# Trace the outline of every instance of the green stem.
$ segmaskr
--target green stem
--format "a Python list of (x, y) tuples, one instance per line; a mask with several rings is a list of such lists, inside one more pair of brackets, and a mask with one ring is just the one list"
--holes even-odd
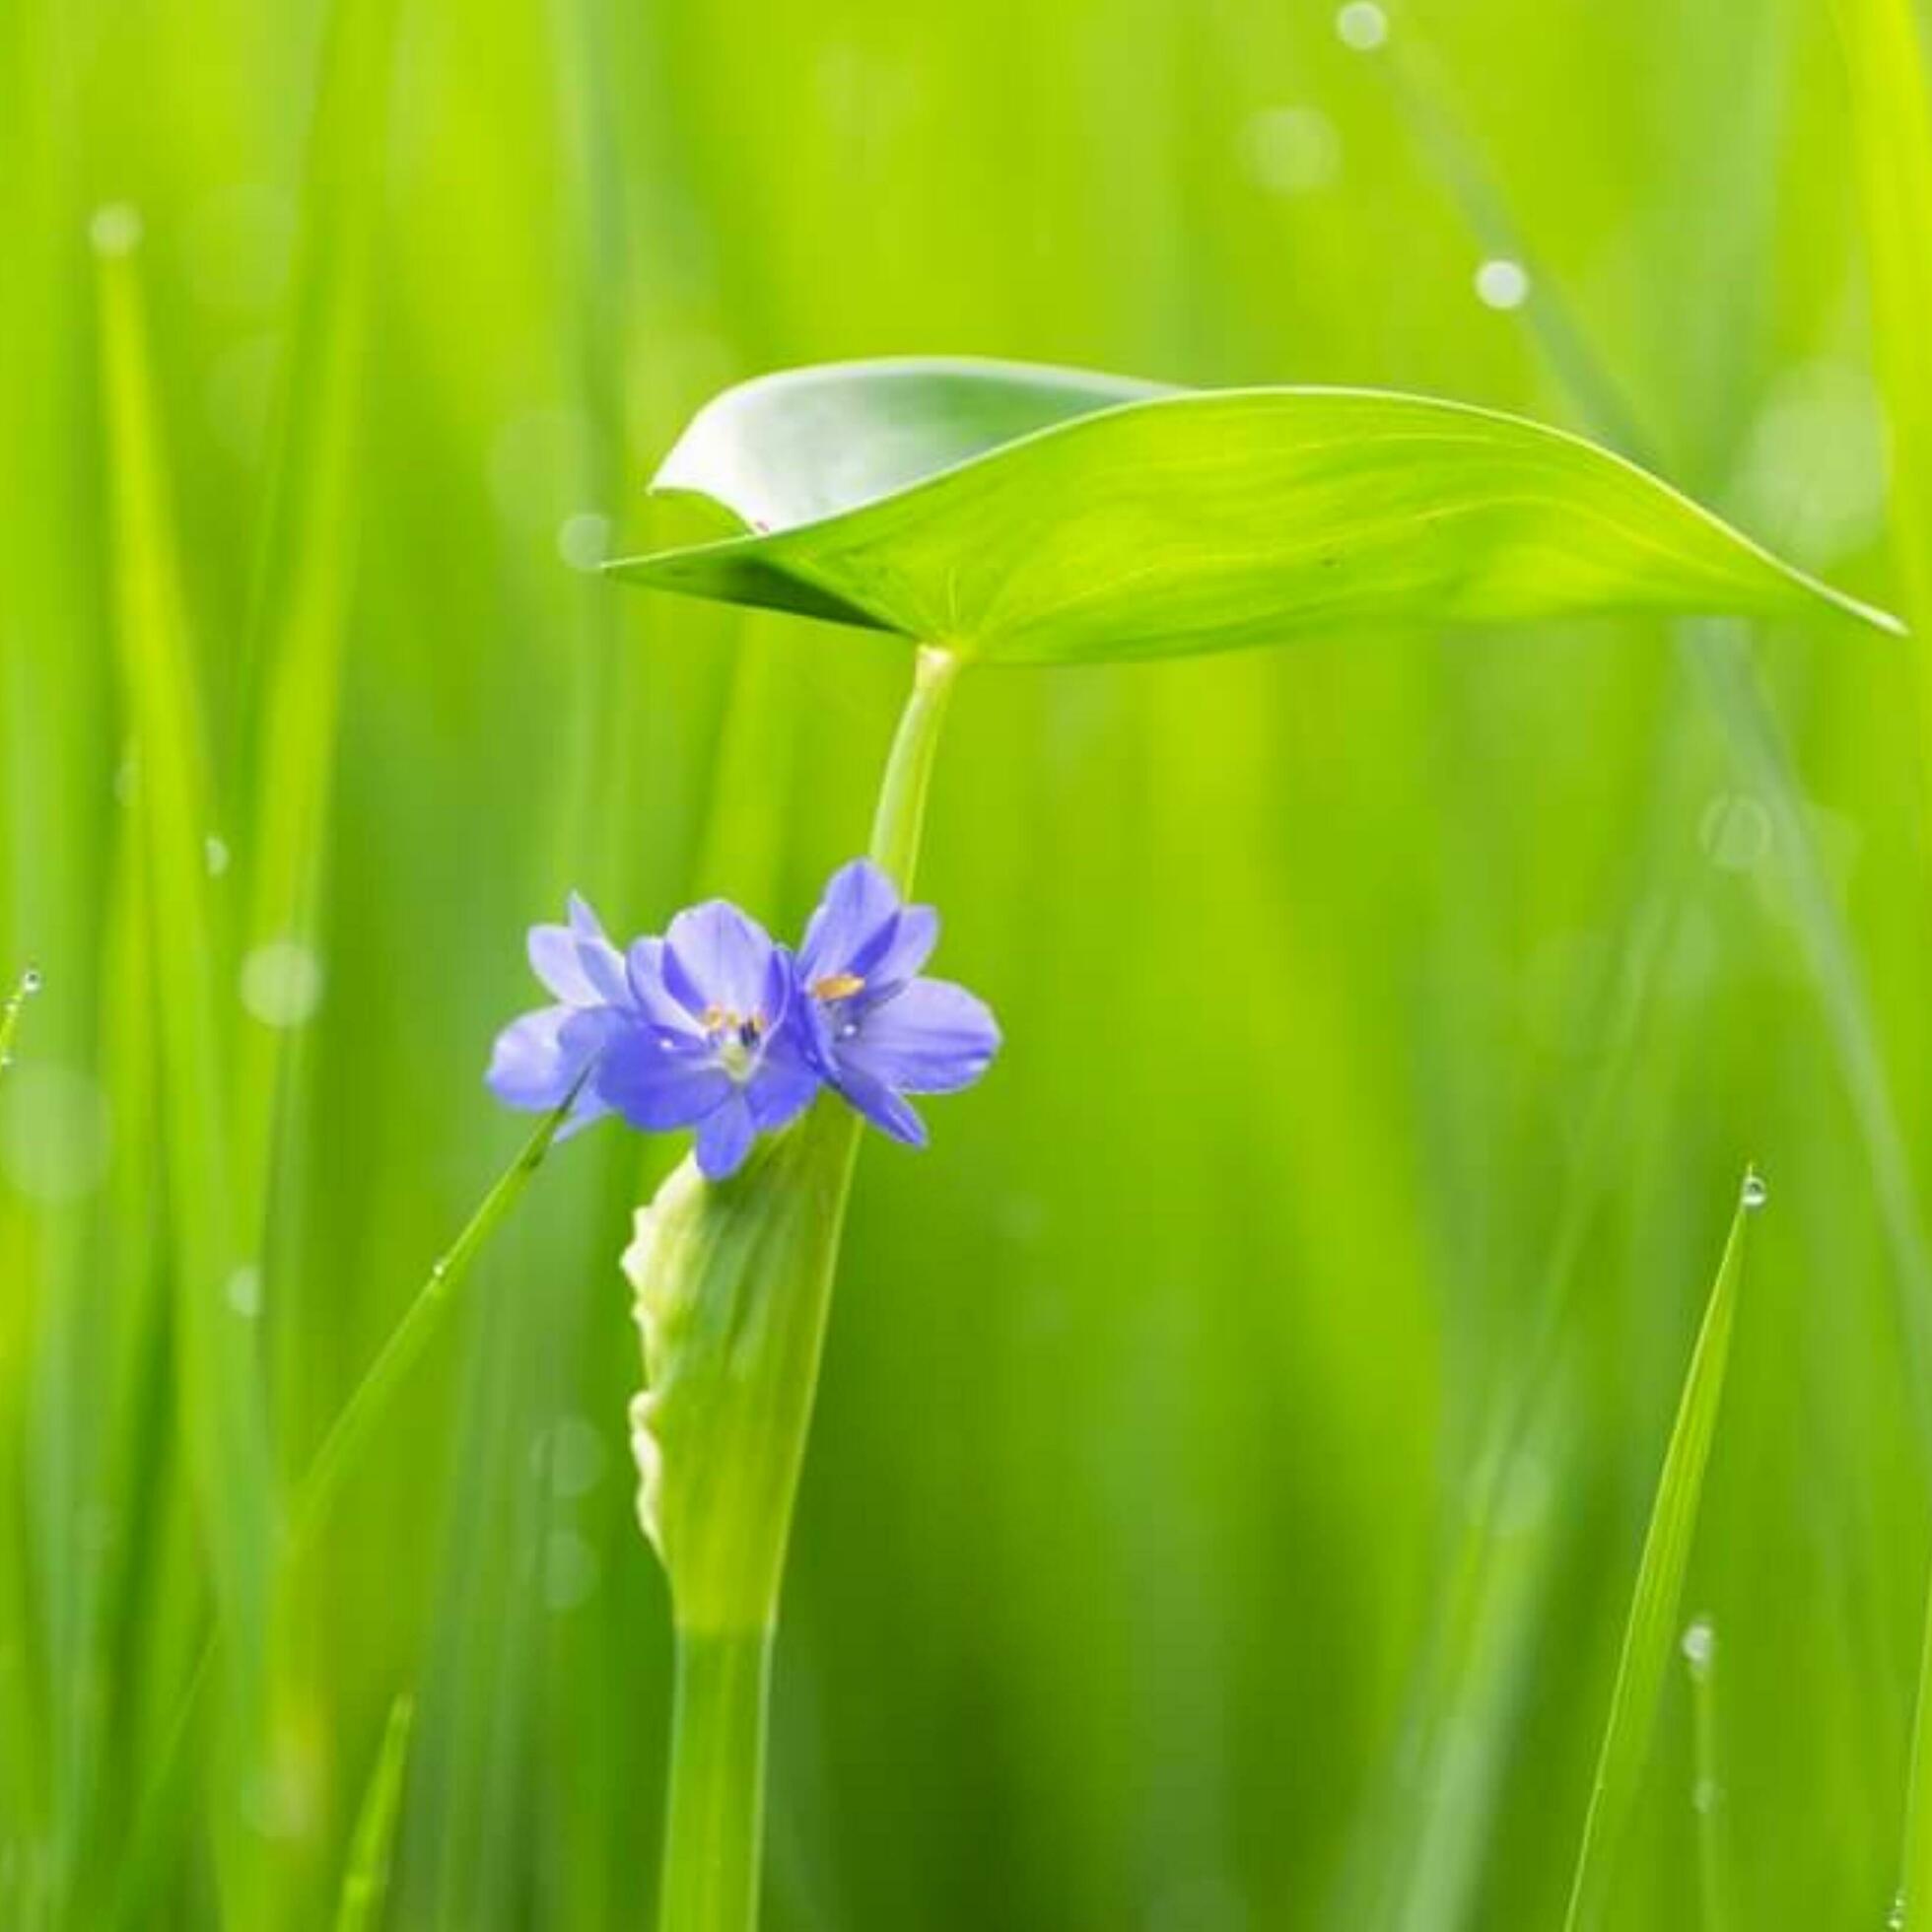
[(872, 827), (869, 857), (907, 892), (911, 891), (920, 848), (925, 810), (939, 734), (960, 661), (949, 651), (928, 646), (918, 654), (914, 684), (888, 758)]
[(760, 1875), (771, 1650), (770, 1631), (717, 1635), (683, 1629), (678, 1632), (667, 1838), (659, 1922), (664, 1932), (741, 1932), (756, 1925)]
[[(545, 1157), (570, 1109), (569, 1099), (543, 1120), (440, 1261), (334, 1421), (316, 1455), (296, 1486), (282, 1562), (295, 1575), (327, 1521), (329, 1508), (345, 1479), (360, 1466), (407, 1376), (452, 1309), (471, 1263), (515, 1204)], [(219, 1622), (206, 1632), (193, 1669), (167, 1728), (158, 1763), (141, 1796), (127, 1852), (112, 1868), (113, 1901), (104, 1922), (115, 1928), (132, 1925), (152, 1892), (151, 1876), (168, 1850), (165, 1833), (180, 1800), (180, 1784), (191, 1768), (200, 1706), (211, 1680), (222, 1636)]]
[[(709, 1491), (698, 1524), (679, 1520), (656, 1530), (671, 1577), (676, 1627), (675, 1708), (659, 1915), (660, 1932), (754, 1932), (757, 1920), (771, 1648), (777, 1620), (786, 1540), (810, 1422), (842, 1221), (861, 1128), (851, 1110), (821, 1104), (754, 1174), (722, 1195), (675, 1175), (655, 1208), (663, 1243), (692, 1242), (683, 1264), (702, 1275), (701, 1248), (713, 1242), (714, 1289), (736, 1309), (729, 1389), (716, 1398)], [(870, 856), (906, 891), (913, 883), (938, 737), (959, 659), (930, 647), (920, 652), (913, 688), (887, 760), (871, 835)], [(662, 1310), (666, 1332), (696, 1319), (690, 1308)], [(722, 1259), (740, 1237), (748, 1243), (735, 1260)]]
[(290, 1559), (301, 1556), (322, 1522), (342, 1482), (359, 1464), (396, 1393), (455, 1304), (457, 1290), (476, 1256), (512, 1208), (546, 1156), (576, 1098), (576, 1092), (543, 1119), (510, 1167), (495, 1184), (449, 1249), (433, 1266), (428, 1278), (334, 1421), (295, 1491)]

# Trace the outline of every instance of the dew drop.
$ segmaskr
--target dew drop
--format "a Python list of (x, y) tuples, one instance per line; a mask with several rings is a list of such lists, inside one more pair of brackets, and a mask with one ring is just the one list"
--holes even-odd
[(252, 1321), (260, 1316), (262, 1301), (262, 1278), (259, 1269), (251, 1264), (244, 1264), (231, 1273), (224, 1287), (224, 1297), (231, 1311), (242, 1319)]
[(431, 1278), (435, 1281), (441, 1281), (447, 1276), (448, 1266), (447, 1259), (440, 1258), (433, 1265), (431, 1271)]
[(1708, 1618), (1701, 1617), (1692, 1621), (1682, 1636), (1681, 1649), (1693, 1676), (1701, 1678), (1707, 1674), (1713, 1662), (1715, 1649), (1714, 1627)]
[(204, 839), (204, 862), (207, 873), (212, 877), (221, 877), (229, 871), (233, 860), (229, 846), (220, 836), (212, 833)]
[(1756, 1211), (1764, 1206), (1768, 1198), (1768, 1186), (1764, 1179), (1754, 1170), (1747, 1173), (1741, 1188), (1741, 1205), (1747, 1211)]
[(597, 512), (578, 512), (566, 518), (559, 527), (556, 540), (559, 555), (572, 569), (586, 573), (596, 573), (609, 555), (611, 540), (611, 522), (609, 518)]
[(1372, 0), (1350, 0), (1341, 8), (1336, 21), (1336, 31), (1343, 43), (1352, 50), (1360, 52), (1374, 51), (1386, 44), (1389, 34), (1389, 23), (1383, 8)]
[(21, 997), (34, 997), (41, 991), (44, 983), (38, 968), (29, 967), (24, 973), (20, 982), (19, 990)]
[(1333, 121), (1318, 108), (1286, 104), (1263, 110), (1251, 117), (1242, 134), (1248, 170), (1259, 186), (1278, 196), (1300, 196), (1331, 186), (1340, 172), (1341, 140)]
[(543, 1553), (541, 1584), (545, 1607), (554, 1613), (567, 1613), (585, 1604), (598, 1588), (601, 1565), (596, 1549), (574, 1530), (562, 1529), (551, 1533)]
[(1895, 1898), (1886, 1922), (1890, 1932), (1899, 1932), (1906, 1924), (1906, 1901), (1904, 1893), (1901, 1888)]
[(104, 205), (93, 215), (89, 228), (90, 241), (97, 253), (104, 257), (122, 257), (132, 253), (139, 246), (143, 233), (143, 223), (139, 211), (127, 202)]
[(582, 1415), (566, 1414), (538, 1434), (531, 1446), (531, 1461), (536, 1473), (547, 1481), (555, 1496), (571, 1499), (588, 1493), (601, 1479), (608, 1458), (603, 1437), (595, 1425)]
[(243, 1006), (257, 1021), (279, 1028), (297, 1028), (307, 1023), (313, 1015), (321, 1000), (323, 981), (322, 965), (312, 949), (295, 940), (277, 939), (251, 949), (242, 963), (240, 992)]
[(1475, 289), (1479, 299), (1484, 306), (1499, 311), (1510, 311), (1521, 308), (1529, 298), (1531, 287), (1530, 275), (1521, 263), (1507, 258), (1494, 258), (1482, 263), (1475, 275)]

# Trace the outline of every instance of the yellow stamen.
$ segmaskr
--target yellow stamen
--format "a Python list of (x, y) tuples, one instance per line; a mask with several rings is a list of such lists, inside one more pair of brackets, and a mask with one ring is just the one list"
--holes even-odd
[(866, 982), (860, 976), (847, 972), (827, 976), (812, 983), (809, 990), (814, 997), (822, 1000), (834, 1000), (846, 998), (862, 991)]

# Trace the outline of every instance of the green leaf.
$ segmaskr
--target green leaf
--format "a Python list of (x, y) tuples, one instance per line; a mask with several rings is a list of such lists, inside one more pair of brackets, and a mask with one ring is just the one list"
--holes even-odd
[[(250, 750), (252, 851), (247, 855), (245, 944), (312, 939), (326, 847), (344, 655), (364, 478), (356, 463), (366, 400), (363, 374), (375, 279), (374, 258), (388, 149), (385, 133), (398, 0), (335, 0), (327, 12), (314, 112), (309, 136), (302, 229), (275, 408), (274, 453), (264, 486), (262, 535), (255, 566), (243, 661), (259, 728)], [(256, 1026), (242, 1033), (236, 1072), (236, 1107), (244, 1228), (261, 1218), (277, 1141), (278, 1100), (296, 1046), (286, 1031)]]
[(215, 791), (177, 538), (163, 423), (154, 384), (137, 254), (139, 224), (131, 210), (113, 208), (96, 217), (103, 411), (113, 507), (113, 573), (120, 687), (139, 774), (135, 807), (156, 976), (152, 990), (160, 1054), (159, 1120), (172, 1243), (180, 1427), (239, 1685), (252, 1685), (261, 1665), (277, 1511), (269, 1424), (254, 1333), (226, 1304), (225, 1286), (252, 1258), (256, 1230), (242, 1227), (234, 1173), (227, 1074), (230, 1005), (204, 856)]
[(1689, 1368), (1649, 1522), (1593, 1785), (1565, 1923), (1565, 1932), (1580, 1932), (1599, 1921), (1618, 1847), (1633, 1811), (1663, 1687), (1679, 1628), (1684, 1583), (1727, 1369), (1749, 1217), (1763, 1199), (1761, 1183), (1748, 1171)]
[[(1871, 285), (1873, 350), (1890, 431), (1891, 530), (1908, 615), (1918, 622), (1932, 597), (1932, 564), (1928, 564), (1926, 538), (1932, 531), (1932, 340), (1924, 320), (1932, 302), (1932, 88), (1928, 87), (1926, 60), (1913, 0), (1838, 0), (1839, 38), (1846, 58), (1853, 159), (1857, 166)], [(1932, 696), (1927, 696), (1927, 727), (1932, 730)], [(1920, 667), (1932, 692), (1932, 670)]]
[(1893, 631), (1897, 622), (1804, 576), (1630, 462), (1569, 434), (1486, 409), (1381, 391), (1303, 388), (1175, 391), (1104, 377), (987, 363), (897, 361), (795, 371), (732, 388), (702, 411), (670, 453), (654, 488), (707, 501), (733, 516), (745, 534), (620, 561), (610, 568), (626, 580), (712, 599), (785, 609), (946, 645), (988, 662), (1073, 663), (1229, 650), (1355, 628), (1495, 622), (1641, 610), (1801, 616), (1827, 610)]
[(335, 1932), (372, 1932), (380, 1924), (386, 1896), (413, 1718), (413, 1702), (406, 1693), (393, 1702), (378, 1760), (358, 1818), (340, 1897)]

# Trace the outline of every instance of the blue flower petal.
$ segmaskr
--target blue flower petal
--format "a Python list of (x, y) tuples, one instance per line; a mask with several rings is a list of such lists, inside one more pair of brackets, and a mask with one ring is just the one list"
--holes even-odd
[(597, 1001), (615, 1007), (627, 1005), (630, 1001), (625, 960), (609, 942), (600, 938), (579, 941), (578, 962), (584, 978), (591, 987)]
[(841, 1066), (838, 1081), (839, 1091), (864, 1117), (894, 1138), (920, 1149), (929, 1144), (926, 1127), (918, 1114), (894, 1089), (865, 1070), (847, 1062)]
[[(560, 1004), (526, 1014), (504, 1029), (497, 1038), (485, 1082), (493, 1093), (508, 1104), (534, 1112), (559, 1106), (573, 1092), (622, 1024), (621, 1017), (602, 1008), (586, 1010)], [(580, 1121), (603, 1111), (590, 1103), (586, 1091), (580, 1091), (572, 1120)]]
[(864, 1013), (854, 1036), (835, 1042), (842, 1078), (855, 1070), (901, 1092), (941, 1093), (957, 1091), (980, 1078), (1000, 1045), (1000, 1033), (989, 1007), (962, 987), (941, 980), (917, 979), (891, 1000)]
[(757, 1009), (763, 1020), (766, 1034), (772, 1036), (785, 1034), (793, 1013), (797, 980), (797, 962), (787, 946), (775, 945), (768, 962)]
[(696, 1017), (673, 998), (664, 981), (664, 941), (654, 936), (633, 940), (626, 957), (626, 977), (629, 999), (649, 1023), (667, 1036), (682, 1042), (702, 1043), (705, 1034)]
[(569, 1006), (586, 1007), (595, 1003), (599, 996), (581, 965), (579, 936), (566, 926), (540, 925), (530, 928), (527, 939), (527, 955), (531, 968), (548, 991)]
[(625, 1030), (605, 1051), (594, 1080), (599, 1097), (634, 1127), (647, 1131), (662, 1131), (692, 1126), (736, 1093), (730, 1078), (708, 1055), (679, 1050), (649, 1030), (635, 1027)]
[(699, 1168), (713, 1182), (727, 1179), (738, 1170), (751, 1149), (757, 1130), (743, 1091), (733, 1088), (727, 1099), (698, 1122), (696, 1151)]
[(939, 934), (938, 913), (930, 906), (914, 905), (903, 908), (889, 943), (865, 974), (866, 990), (859, 997), (862, 1001), (868, 994), (878, 998), (888, 997), (919, 974), (935, 947)]
[(789, 1123), (811, 1104), (823, 1083), (819, 1073), (803, 1056), (790, 1051), (768, 1052), (755, 1074), (746, 1085), (745, 1094), (755, 1126), (762, 1132), (775, 1132)]
[(899, 895), (889, 878), (867, 860), (852, 861), (834, 873), (808, 925), (799, 955), (801, 975), (807, 985), (825, 978), (849, 974), (867, 979), (893, 942), (901, 910)]
[(664, 983), (673, 998), (695, 1017), (714, 1007), (747, 1017), (758, 1010), (775, 945), (765, 931), (738, 908), (724, 900), (714, 900), (676, 915), (667, 931), (661, 962)]
[(516, 1108), (541, 1112), (560, 1105), (572, 1087), (577, 1070), (569, 1067), (560, 1038), (564, 1025), (573, 1015), (572, 1007), (556, 1005), (522, 1015), (498, 1033), (486, 1078), (487, 1087), (497, 1098)]
[(623, 963), (588, 905), (574, 892), (568, 902), (568, 926), (540, 925), (529, 931), (527, 948), (530, 965), (548, 990), (567, 1004), (582, 1008), (625, 1002), (626, 993)]

